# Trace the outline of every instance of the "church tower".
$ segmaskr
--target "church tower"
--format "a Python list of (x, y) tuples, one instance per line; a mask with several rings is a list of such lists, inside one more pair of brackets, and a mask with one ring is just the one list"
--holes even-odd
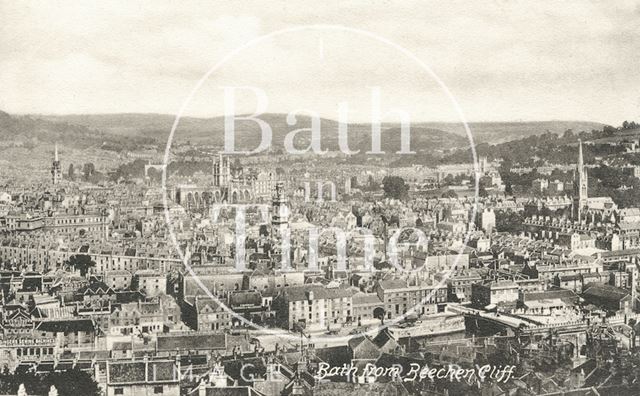
[(578, 161), (574, 176), (573, 212), (573, 217), (574, 221), (581, 221), (582, 217), (582, 210), (587, 206), (588, 196), (588, 179), (586, 167), (584, 165), (582, 143), (580, 139), (579, 144)]
[(61, 167), (58, 154), (58, 147), (56, 142), (54, 152), (54, 159), (52, 163), (51, 171), (52, 177), (52, 182), (54, 185), (58, 184), (61, 180), (62, 178)]
[(224, 188), (229, 186), (231, 179), (231, 174), (230, 167), (229, 158), (219, 153), (218, 159), (214, 161), (213, 166), (214, 186)]
[(279, 263), (276, 264), (278, 268), (287, 269), (291, 268), (291, 262), (290, 258), (291, 254), (290, 231), (289, 226), (289, 212), (288, 199), (286, 195), (285, 186), (283, 182), (277, 182), (272, 200), (271, 227), (271, 241), (275, 244), (274, 257), (279, 257)]
[(278, 229), (282, 227), (288, 227), (289, 218), (289, 214), (288, 201), (285, 190), (284, 182), (276, 182), (275, 192), (272, 201), (272, 227)]

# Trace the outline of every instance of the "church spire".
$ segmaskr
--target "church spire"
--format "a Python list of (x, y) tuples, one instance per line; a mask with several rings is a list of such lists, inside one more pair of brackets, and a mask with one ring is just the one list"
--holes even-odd
[(583, 164), (583, 155), (582, 142), (583, 141), (579, 140), (579, 151), (577, 167), (579, 173), (583, 171), (584, 162)]
[(52, 178), (52, 182), (54, 185), (60, 183), (58, 182), (62, 179), (61, 166), (59, 159), (57, 142), (54, 147), (54, 158), (52, 162), (51, 170)]
[(574, 179), (573, 216), (574, 220), (581, 221), (583, 208), (587, 205), (588, 193), (588, 182), (586, 170), (584, 165), (582, 141), (579, 140), (577, 165)]

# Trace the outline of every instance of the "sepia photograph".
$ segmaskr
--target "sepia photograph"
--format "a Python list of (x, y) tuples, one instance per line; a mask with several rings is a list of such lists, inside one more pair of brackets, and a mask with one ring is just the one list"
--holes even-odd
[(640, 395), (640, 1), (552, 0), (435, 1), (403, 0), (308, 1), (98, 0), (0, 0), (0, 396), (549, 396)]

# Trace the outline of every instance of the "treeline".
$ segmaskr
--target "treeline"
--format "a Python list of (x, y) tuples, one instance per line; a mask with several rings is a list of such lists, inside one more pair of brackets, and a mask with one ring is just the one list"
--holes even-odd
[(615, 168), (602, 165), (588, 170), (589, 179), (589, 194), (592, 196), (610, 196), (620, 208), (637, 207), (640, 200), (640, 180), (630, 173), (619, 168)]
[[(592, 168), (588, 168), (587, 172), (589, 181), (589, 195), (593, 197), (602, 196), (611, 197), (618, 206), (622, 208), (637, 206), (640, 201), (640, 179), (636, 178), (631, 172), (615, 167), (602, 165)], [(548, 191), (541, 193), (531, 189), (534, 180), (539, 179), (558, 180), (564, 183), (564, 191), (558, 195), (572, 195), (574, 172), (570, 171), (566, 172), (556, 169), (549, 175), (542, 175), (535, 168), (530, 172), (518, 174), (503, 169), (499, 170), (506, 188), (506, 193), (526, 193), (534, 196), (539, 195), (548, 195)]]
[(106, 181), (108, 179), (106, 175), (101, 172), (97, 171), (95, 165), (90, 162), (77, 167), (72, 162), (69, 166), (64, 177), (69, 180), (76, 181), (83, 181), (96, 184)]
[[(580, 139), (584, 141), (608, 137), (618, 129), (606, 126), (601, 130), (593, 130), (589, 132), (584, 132), (575, 133), (571, 130), (567, 130), (560, 136), (554, 133), (549, 132), (495, 145), (481, 143), (476, 146), (477, 157), (485, 157), (489, 160), (500, 160), (512, 166), (533, 167), (540, 166), (546, 163), (559, 164), (571, 164), (576, 162), (576, 145)], [(593, 163), (595, 158), (624, 152), (624, 147), (605, 145), (584, 145), (583, 150), (586, 163)], [(470, 150), (458, 151), (442, 158), (441, 163), (450, 164), (471, 162), (472, 151)]]
[(53, 385), (60, 395), (97, 396), (102, 394), (97, 384), (88, 373), (77, 369), (73, 369), (61, 372), (55, 372), (44, 374), (37, 374), (24, 369), (19, 369), (14, 373), (10, 373), (6, 365), (0, 376), (0, 394), (16, 395), (22, 384), (27, 395), (47, 395)]
[[(211, 175), (213, 163), (210, 161), (174, 161), (169, 164), (167, 168), (167, 176), (172, 175), (176, 175), (189, 177), (199, 172)], [(122, 164), (110, 175), (112, 181), (140, 179), (145, 177), (145, 166), (149, 162), (143, 159), (136, 159), (134, 161)], [(162, 171), (153, 168), (148, 170), (148, 175), (151, 180), (157, 181), (161, 181), (162, 175)]]
[(139, 150), (141, 146), (148, 146), (160, 150), (164, 149), (164, 146), (162, 142), (158, 142), (155, 138), (140, 136), (127, 136), (125, 137), (119, 137), (116, 139), (109, 137), (105, 139), (100, 147), (102, 150), (115, 152), (119, 153)]

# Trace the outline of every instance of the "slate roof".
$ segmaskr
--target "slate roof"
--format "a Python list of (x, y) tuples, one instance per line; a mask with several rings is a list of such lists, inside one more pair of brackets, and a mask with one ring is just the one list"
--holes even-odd
[(260, 292), (254, 291), (242, 291), (238, 292), (231, 293), (230, 298), (230, 306), (254, 305), (261, 306), (262, 304), (262, 297)]
[(95, 325), (92, 319), (68, 319), (64, 320), (48, 320), (42, 321), (36, 326), (36, 330), (40, 331), (61, 333), (68, 332), (73, 332), (80, 331), (90, 333), (95, 331)]
[(540, 292), (523, 293), (523, 301), (528, 302), (526, 301), (542, 300), (551, 299), (574, 300), (579, 297), (571, 290), (565, 289), (560, 289), (552, 290), (553, 289)]
[(107, 383), (111, 385), (122, 384), (133, 384), (179, 382), (179, 371), (174, 360), (155, 360), (153, 361), (133, 361), (117, 362), (115, 361), (107, 363)]
[(157, 340), (157, 351), (190, 350), (210, 350), (214, 349), (219, 350), (226, 350), (227, 344), (226, 335), (218, 333), (212, 333), (208, 334), (196, 334), (174, 335), (158, 335)]
[(356, 337), (349, 340), (348, 344), (350, 348), (353, 352), (353, 359), (377, 359), (380, 355), (380, 351), (375, 343), (370, 339), (366, 335), (361, 337)]
[[(252, 388), (247, 386), (235, 386), (231, 387), (219, 388), (210, 387), (206, 388), (205, 396), (262, 396), (264, 393), (259, 392)], [(198, 389), (196, 388), (189, 394), (198, 396)]]
[(593, 284), (587, 284), (582, 295), (584, 296), (598, 298), (598, 299), (615, 300), (619, 301), (629, 295), (628, 291), (611, 285)]
[(107, 294), (111, 295), (115, 293), (110, 287), (103, 282), (97, 281), (99, 282), (94, 282), (85, 287), (81, 288), (77, 294), (87, 294), (91, 295), (100, 294)]
[(396, 342), (394, 338), (390, 335), (388, 331), (386, 329), (384, 330), (379, 332), (373, 340), (374, 343), (380, 348), (381, 348), (385, 345), (390, 341)]
[(382, 302), (379, 297), (376, 293), (365, 293), (359, 292), (353, 295), (353, 304), (356, 305), (382, 304)]
[[(266, 373), (266, 363), (263, 357), (253, 357), (251, 358), (243, 357), (238, 359), (226, 360), (222, 362), (226, 374), (234, 380), (238, 381), (239, 384), (244, 385), (251, 385), (252, 382), (247, 382), (243, 377), (242, 372), (243, 368), (250, 367), (252, 376), (256, 378), (263, 377)], [(245, 373), (245, 379), (247, 376)]]
[(318, 285), (307, 285), (303, 286), (292, 286), (284, 288), (282, 292), (284, 297), (289, 301), (303, 301), (308, 299), (308, 292), (313, 292), (313, 300), (328, 299), (333, 299), (349, 297), (353, 294), (348, 289), (340, 288), (328, 288)]
[(403, 280), (399, 279), (388, 279), (380, 282), (379, 284), (382, 289), (386, 290), (399, 289), (403, 289), (408, 287), (407, 282)]

